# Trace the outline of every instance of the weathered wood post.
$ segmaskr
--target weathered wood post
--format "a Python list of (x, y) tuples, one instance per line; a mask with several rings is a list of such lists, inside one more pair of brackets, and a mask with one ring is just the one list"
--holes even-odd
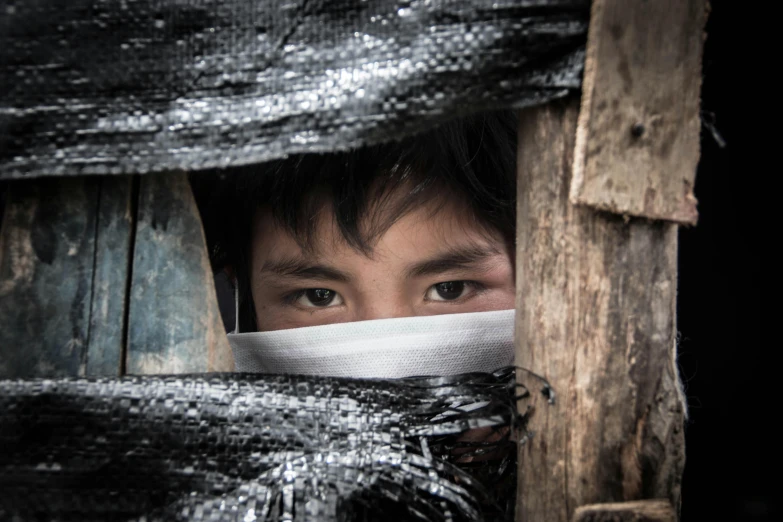
[(517, 381), (531, 389), (530, 441), (520, 446), (517, 517), (520, 522), (588, 520), (675, 520), (680, 501), (680, 486), (684, 460), (684, 403), (676, 371), (677, 223), (694, 223), (697, 217), (692, 190), (699, 150), (699, 104), (702, 41), (707, 7), (702, 0), (649, 2), (593, 1), (581, 106), (574, 99), (528, 110), (520, 114), (518, 164), (517, 323), (517, 365), (548, 379), (555, 393), (554, 402), (539, 392), (540, 382), (521, 370)]
[(233, 370), (233, 359), (220, 319), (201, 221), (185, 172), (135, 178), (126, 176), (48, 178), (10, 181), (0, 231), (0, 343), (0, 377), (117, 376), (126, 373), (189, 373)]

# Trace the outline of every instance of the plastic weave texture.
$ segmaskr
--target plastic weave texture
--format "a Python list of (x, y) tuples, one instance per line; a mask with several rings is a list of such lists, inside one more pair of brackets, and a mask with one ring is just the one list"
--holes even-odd
[(39, 1), (1, 0), (0, 5), (0, 179), (52, 175), (125, 174), (214, 168), (253, 164), (296, 153), (334, 151), (396, 139), (424, 131), (445, 120), (483, 110), (522, 107), (545, 102), (580, 88), (590, 0), (97, 0)]
[(0, 520), (137, 520), (246, 521), (490, 521), (513, 520), (516, 450), (513, 434), (524, 433), (525, 417), (517, 414), (514, 399), (518, 394), (513, 368), (487, 374), (393, 380), (363, 380), (243, 374), (129, 377), (118, 379), (0, 380)]

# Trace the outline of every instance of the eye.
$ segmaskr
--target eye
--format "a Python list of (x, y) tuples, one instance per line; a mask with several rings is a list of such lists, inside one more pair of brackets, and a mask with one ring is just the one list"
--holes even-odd
[(466, 294), (471, 287), (471, 283), (466, 281), (450, 281), (446, 282), (438, 283), (429, 288), (425, 296), (425, 299), (433, 301), (450, 301), (458, 299)]
[(323, 288), (314, 288), (301, 291), (295, 300), (297, 304), (307, 307), (324, 307), (335, 306), (343, 304), (343, 299), (338, 293), (332, 290)]

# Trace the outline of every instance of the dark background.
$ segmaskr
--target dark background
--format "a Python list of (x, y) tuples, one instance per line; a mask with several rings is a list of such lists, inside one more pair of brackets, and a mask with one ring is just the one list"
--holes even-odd
[(781, 341), (774, 342), (762, 335), (762, 308), (773, 311), (775, 301), (768, 276), (761, 275), (759, 245), (774, 243), (775, 233), (761, 238), (760, 230), (765, 221), (759, 194), (772, 191), (770, 180), (781, 167), (771, 168), (764, 163), (776, 151), (761, 142), (776, 106), (774, 68), (762, 62), (765, 48), (755, 40), (768, 30), (761, 26), (763, 18), (772, 16), (743, 2), (712, 0), (704, 54), (703, 121), (712, 122), (726, 144), (721, 149), (706, 124), (702, 133), (702, 153), (695, 190), (699, 203), (700, 220), (697, 226), (680, 230), (678, 328), (681, 336), (679, 361), (690, 409), (690, 419), (686, 428), (686, 465), (682, 495), (682, 521), (782, 521), (777, 490), (781, 481), (777, 473), (780, 452), (779, 431), (773, 428), (776, 371), (770, 355)]

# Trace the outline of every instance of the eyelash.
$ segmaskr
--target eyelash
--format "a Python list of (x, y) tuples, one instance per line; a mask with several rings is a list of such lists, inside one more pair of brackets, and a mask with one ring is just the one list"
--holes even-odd
[(283, 302), (286, 304), (292, 305), (296, 303), (299, 299), (305, 295), (305, 293), (311, 288), (304, 288), (306, 289), (301, 289), (290, 293), (283, 296)]
[[(425, 295), (434, 287), (439, 284), (450, 282), (459, 283), (463, 283), (468, 288), (473, 290), (473, 294), (485, 291), (487, 286), (477, 281), (467, 280), (454, 280), (452, 281), (441, 281), (428, 287)], [(295, 305), (297, 301), (303, 297), (308, 291), (314, 288), (303, 288), (305, 289), (300, 289), (283, 296), (283, 302), (287, 305)], [(465, 298), (461, 297), (451, 301), (447, 300), (433, 300), (433, 302), (449, 302), (453, 303), (460, 302)]]
[[(467, 280), (450, 280), (448, 281), (441, 281), (428, 287), (425, 296), (433, 288), (439, 284), (448, 283), (460, 283), (464, 284), (466, 288), (473, 291), (468, 297), (471, 297), (487, 289), (487, 286), (477, 281)], [(459, 297), (453, 300), (432, 300), (432, 302), (445, 303), (461, 303), (466, 297)]]

